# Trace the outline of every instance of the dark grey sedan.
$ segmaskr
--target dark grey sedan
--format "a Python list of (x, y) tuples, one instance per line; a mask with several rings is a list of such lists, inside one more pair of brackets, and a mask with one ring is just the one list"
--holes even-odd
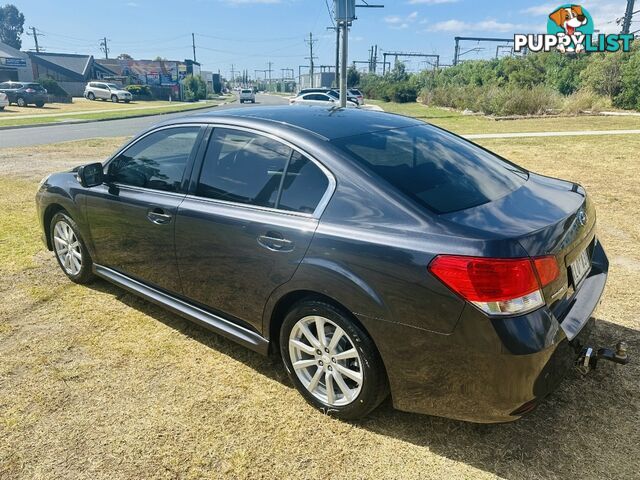
[(593, 350), (585, 342), (594, 322), (591, 317), (605, 288), (608, 260), (596, 234), (596, 212), (584, 188), (574, 183), (537, 175), (448, 132), (413, 119), (382, 113), (314, 107), (278, 107), (231, 110), (168, 121), (138, 136), (103, 164), (92, 164), (45, 178), (36, 196), (45, 242), (70, 280), (84, 284), (97, 275), (261, 353), (280, 354), (295, 386), (310, 403), (334, 416), (350, 420), (368, 414), (390, 394), (395, 408), (479, 422), (513, 421), (533, 409), (575, 364), (587, 371), (600, 359), (626, 363), (625, 348)]

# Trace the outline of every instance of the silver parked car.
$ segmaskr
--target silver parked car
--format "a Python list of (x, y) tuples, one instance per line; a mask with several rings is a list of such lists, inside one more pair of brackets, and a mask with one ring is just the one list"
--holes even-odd
[(90, 82), (85, 86), (84, 97), (90, 100), (95, 100), (99, 99), (104, 100), (109, 100), (115, 103), (122, 101), (129, 103), (132, 99), (132, 94), (112, 83)]

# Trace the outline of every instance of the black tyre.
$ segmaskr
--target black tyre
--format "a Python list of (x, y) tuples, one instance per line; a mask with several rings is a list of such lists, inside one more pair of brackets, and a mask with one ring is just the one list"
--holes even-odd
[(329, 415), (346, 420), (358, 419), (365, 416), (377, 407), (388, 395), (389, 390), (385, 370), (379, 354), (372, 340), (349, 315), (329, 303), (311, 299), (298, 302), (285, 317), (280, 333), (280, 351), (288, 374), (297, 389), (309, 403)]
[(94, 93), (93, 92), (89, 92), (87, 95), (87, 97), (89, 100), (94, 101), (96, 98)]
[(119, 101), (118, 97), (116, 96), (118, 95), (112, 95), (111, 98), (111, 102), (116, 103), (120, 102)]
[(41, 101), (39, 101), (35, 103), (36, 107), (38, 108), (42, 108), (45, 104), (45, 102)]
[(26, 107), (27, 105), (27, 104), (24, 98), (20, 97), (18, 97), (16, 102), (19, 107)]
[(127, 100), (129, 99), (123, 101), (127, 104), (128, 104), (132, 101), (131, 100)]
[(94, 275), (92, 271), (92, 260), (79, 232), (78, 226), (70, 216), (64, 212), (58, 212), (52, 219), (49, 226), (50, 230), (50, 236), (55, 256), (62, 270), (73, 282), (80, 284), (85, 284), (90, 282), (94, 279)]

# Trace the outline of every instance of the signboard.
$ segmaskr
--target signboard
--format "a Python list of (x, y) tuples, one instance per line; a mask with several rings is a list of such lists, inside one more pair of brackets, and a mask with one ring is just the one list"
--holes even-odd
[(0, 58), (0, 63), (6, 66), (15, 67), (26, 67), (27, 63), (26, 59), (21, 58), (9, 57), (3, 57), (5, 58)]
[(334, 0), (334, 4), (335, 20), (338, 22), (350, 22), (356, 19), (355, 10), (355, 0)]

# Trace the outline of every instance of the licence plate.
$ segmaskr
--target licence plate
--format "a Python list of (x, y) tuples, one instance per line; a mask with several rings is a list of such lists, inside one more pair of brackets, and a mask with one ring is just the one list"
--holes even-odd
[(570, 267), (574, 283), (574, 286), (577, 286), (586, 275), (590, 268), (590, 262), (588, 253), (586, 248), (584, 251), (582, 251), (575, 261), (571, 263)]

